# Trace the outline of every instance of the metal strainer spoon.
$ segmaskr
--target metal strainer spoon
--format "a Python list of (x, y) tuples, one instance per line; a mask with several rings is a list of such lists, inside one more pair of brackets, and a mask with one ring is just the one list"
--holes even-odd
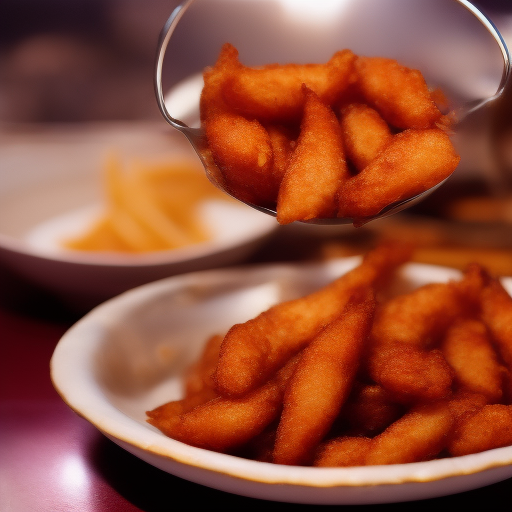
[[(164, 26), (159, 40), (155, 74), (155, 91), (159, 108), (167, 123), (185, 135), (201, 159), (208, 177), (213, 184), (231, 196), (223, 185), (222, 176), (209, 151), (204, 133), (200, 126), (190, 126), (169, 112), (163, 88), (163, 74), (164, 56), (171, 60), (174, 82), (189, 75), (199, 74), (206, 66), (213, 64), (223, 43), (229, 42), (238, 48), (246, 65), (261, 65), (273, 62), (323, 62), (336, 50), (348, 48), (357, 54), (395, 58), (405, 65), (422, 70), (429, 86), (440, 87), (449, 99), (452, 106), (452, 114), (457, 123), (501, 95), (511, 71), (510, 56), (504, 40), (492, 22), (468, 0), (326, 0), (320, 2), (310, 0), (185, 0), (174, 10)], [(444, 183), (444, 181), (420, 194), (387, 206), (374, 217), (356, 220), (358, 224), (393, 214), (415, 205)], [(355, 221), (349, 218), (329, 218), (306, 221), (315, 224), (349, 224)], [(245, 204), (275, 217), (276, 211), (250, 203)], [(195, 100), (198, 111), (199, 96)]]

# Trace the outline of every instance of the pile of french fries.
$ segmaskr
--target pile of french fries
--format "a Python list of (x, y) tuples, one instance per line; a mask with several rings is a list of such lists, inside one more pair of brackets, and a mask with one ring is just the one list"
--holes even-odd
[(106, 160), (103, 171), (103, 180), (105, 196), (105, 208), (100, 218), (84, 232), (62, 242), (66, 248), (84, 251), (99, 251), (136, 253), (157, 251), (173, 249), (208, 240), (210, 236), (200, 219), (198, 205), (209, 198), (227, 199), (226, 195), (220, 193), (204, 176), (204, 171), (200, 164), (190, 160), (177, 160), (157, 162), (134, 161), (125, 169), (118, 155), (112, 151)]
[(393, 59), (357, 56), (349, 50), (338, 51), (326, 64), (275, 64), (257, 68), (246, 67), (239, 62), (237, 49), (225, 43), (214, 66), (205, 70), (200, 112), (208, 146), (204, 151), (205, 161), (212, 161), (220, 171), (226, 188), (231, 194), (245, 202), (276, 209), (278, 222), (282, 224), (319, 218), (348, 217), (357, 225), (376, 215), (388, 206), (421, 193), (444, 180), (454, 171), (460, 160), (449, 138), (450, 115), (442, 114), (434, 99), (442, 95), (430, 92), (421, 72), (401, 65)]
[(224, 335), (214, 335), (207, 343), (200, 359), (191, 367), (185, 379), (185, 398), (165, 404), (147, 413), (149, 422), (169, 437), (197, 447), (278, 464), (332, 467), (407, 463), (468, 454), (512, 444), (512, 299), (498, 280), (479, 264), (470, 264), (458, 280), (427, 284), (411, 291), (391, 292), (401, 266), (411, 258), (412, 247), (397, 242), (384, 242), (366, 254), (359, 265), (326, 286), (306, 296), (278, 304), (245, 323), (235, 325)]

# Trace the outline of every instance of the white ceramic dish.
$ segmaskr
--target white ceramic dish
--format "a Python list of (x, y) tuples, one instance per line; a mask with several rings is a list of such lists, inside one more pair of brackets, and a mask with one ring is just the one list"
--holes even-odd
[[(68, 405), (120, 446), (158, 468), (191, 481), (232, 493), (269, 500), (314, 504), (363, 504), (408, 501), (453, 494), (503, 480), (512, 476), (512, 446), (463, 457), (402, 465), (350, 468), (314, 468), (282, 466), (252, 461), (192, 447), (168, 438), (145, 422), (145, 412), (163, 403), (180, 397), (182, 372), (197, 356), (204, 342), (211, 334), (223, 332), (233, 324), (252, 317), (276, 302), (305, 294), (347, 271), (358, 262), (358, 258), (346, 258), (323, 264), (262, 266), (246, 269), (213, 270), (174, 277), (140, 287), (107, 302), (89, 313), (65, 334), (57, 346), (51, 361), (51, 372), (54, 385)], [(414, 286), (435, 281), (443, 281), (458, 275), (455, 270), (411, 263), (405, 267), (402, 274), (408, 284)], [(512, 280), (507, 279), (505, 285), (512, 291)]]
[(78, 304), (93, 305), (135, 286), (175, 274), (232, 264), (240, 261), (253, 251), (277, 226), (276, 221), (241, 204), (219, 201), (205, 204), (202, 211), (213, 236), (211, 241), (177, 250), (140, 255), (93, 254), (62, 249), (59, 244), (59, 237), (79, 232), (80, 228), (93, 214), (94, 206), (102, 203), (100, 174), (106, 152), (113, 148), (124, 158), (198, 158), (182, 135), (159, 124), (134, 123), (36, 129), (4, 133), (0, 144), (0, 261), (28, 278)]

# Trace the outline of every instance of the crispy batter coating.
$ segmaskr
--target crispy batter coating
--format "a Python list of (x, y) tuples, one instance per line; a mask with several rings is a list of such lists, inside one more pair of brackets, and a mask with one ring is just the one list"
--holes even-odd
[(408, 68), (399, 64), (396, 60), (377, 57), (359, 57), (355, 65), (358, 79), (358, 83), (363, 95), (368, 103), (376, 108), (386, 121), (397, 128), (404, 129), (411, 128), (422, 129), (432, 127), (437, 120), (441, 117), (441, 113), (432, 99), (427, 85), (420, 71)]
[(213, 116), (204, 122), (205, 131), (211, 153), (225, 180), (226, 187), (232, 195), (247, 202), (262, 205), (275, 205), (280, 181), (274, 178), (273, 169), (273, 155), (272, 144), (268, 133), (262, 125), (256, 120), (248, 120), (238, 115), (226, 113)]
[(459, 425), (455, 434), (448, 447), (449, 453), (454, 456), (458, 456), (476, 453), (512, 444), (512, 405), (493, 404), (491, 405), (486, 405)]
[(433, 458), (445, 448), (447, 441), (447, 437), (453, 424), (453, 420), (447, 400), (418, 406), (414, 408), (372, 440), (371, 448), (366, 458), (366, 464), (370, 465), (391, 464), (399, 464), (422, 461)]
[(434, 400), (448, 396), (451, 392), (453, 376), (453, 371), (448, 364), (439, 350), (424, 350), (412, 345), (394, 343), (374, 346), (369, 355), (367, 361), (368, 371), (373, 380), (382, 386), (391, 396), (395, 400), (406, 404), (421, 401)]
[(472, 314), (478, 302), (477, 292), (481, 289), (482, 283), (478, 267), (471, 267), (464, 275), (462, 279), (445, 283), (431, 283), (418, 288), (408, 293), (400, 295), (386, 302), (378, 311), (372, 330), (372, 338), (375, 343), (402, 343), (423, 348), (428, 348), (435, 345), (453, 320), (459, 316)]
[(295, 147), (298, 134), (294, 133), (295, 131), (290, 128), (280, 125), (267, 125), (266, 128), (270, 138), (273, 154), (273, 174), (277, 183), (280, 185), (290, 161), (293, 150)]
[(392, 399), (391, 394), (378, 384), (367, 384), (355, 390), (347, 402), (343, 407), (340, 417), (340, 423), (345, 424), (348, 431), (351, 436), (367, 436), (371, 437), (380, 433), (405, 412), (403, 406)]
[(362, 219), (374, 216), (389, 205), (415, 196), (427, 190), (452, 174), (460, 160), (446, 132), (437, 128), (423, 130), (415, 129), (406, 130), (395, 135), (384, 151), (358, 174), (344, 183), (340, 191), (339, 209), (338, 216), (347, 218)]
[(375, 307), (375, 299), (372, 291), (368, 290), (364, 297), (349, 302), (340, 317), (332, 322), (314, 338), (303, 351), (301, 358), (285, 392), (283, 410), (278, 428), (273, 457), (274, 463), (293, 465), (303, 465), (311, 462), (317, 447), (331, 427), (343, 404), (349, 395), (361, 358), (363, 348), (369, 333)]
[(482, 319), (487, 326), (497, 346), (499, 352), (508, 369), (512, 371), (512, 299), (498, 279), (491, 279), (487, 286), (484, 287), (481, 295)]
[(238, 399), (219, 397), (185, 411), (178, 409), (175, 414), (159, 415), (148, 413), (150, 423), (172, 438), (188, 444), (216, 451), (227, 451), (243, 445), (251, 439), (262, 432), (281, 412), (283, 396), (286, 385), (297, 363), (297, 357), (287, 363), (273, 378), (261, 387)]
[(345, 150), (347, 157), (354, 165), (357, 170), (361, 171), (381, 153), (393, 138), (392, 133), (387, 123), (382, 118), (376, 110), (364, 104), (358, 103), (353, 103), (344, 107), (341, 112), (341, 125)]
[(372, 440), (367, 437), (352, 437), (348, 436), (333, 439), (321, 445), (316, 455), (313, 465), (317, 467), (336, 467), (359, 466), (365, 465), (367, 456), (370, 451), (372, 444)]
[(224, 44), (218, 58), (214, 66), (206, 68), (203, 74), (204, 85), (200, 97), (200, 117), (202, 122), (216, 115), (231, 112), (230, 108), (223, 99), (222, 90), (228, 78), (232, 75), (238, 72), (241, 66), (238, 60), (238, 51), (231, 44)]
[(277, 219), (280, 224), (287, 224), (294, 221), (302, 221), (314, 218), (326, 218), (333, 217), (337, 209), (337, 194), (340, 187), (350, 176), (345, 160), (341, 131), (338, 121), (332, 109), (324, 104), (313, 91), (305, 88), (304, 93), (306, 98), (300, 133), (297, 144), (279, 189), (277, 205)]
[(291, 356), (306, 345), (322, 328), (339, 315), (355, 291), (371, 285), (382, 287), (400, 264), (408, 260), (412, 250), (410, 246), (389, 242), (381, 245), (372, 251), (368, 252), (360, 265), (320, 290), (301, 298), (278, 304), (245, 323), (234, 325), (227, 333), (222, 344), (219, 361), (214, 378), (219, 392), (226, 396), (240, 396), (259, 385)]
[(236, 74), (231, 74), (222, 89), (223, 99), (232, 109), (249, 118), (257, 118), (266, 122), (281, 122), (300, 121), (304, 103), (304, 97), (301, 90), (303, 84), (313, 91), (327, 104), (332, 104), (337, 101), (354, 78), (354, 64), (357, 57), (349, 50), (343, 50), (335, 53), (326, 64), (302, 64), (268, 65), (261, 68), (253, 68), (242, 66), (238, 68)]
[(482, 394), (486, 397), (489, 403), (495, 403), (501, 400), (503, 393), (503, 367), (499, 362), (485, 326), (482, 322), (472, 319), (460, 319), (449, 328), (442, 344), (442, 352), (448, 363), (455, 371), (455, 378), (459, 386), (473, 392)]

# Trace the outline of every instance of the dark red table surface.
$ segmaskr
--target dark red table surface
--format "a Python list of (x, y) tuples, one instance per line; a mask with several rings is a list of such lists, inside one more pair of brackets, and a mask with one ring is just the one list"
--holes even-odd
[[(122, 512), (175, 510), (179, 505), (198, 509), (206, 504), (230, 507), (264, 506), (269, 510), (310, 509), (314, 506), (269, 502), (233, 495), (188, 482), (153, 467), (125, 451), (106, 438), (91, 425), (68, 408), (53, 389), (49, 373), (49, 361), (59, 338), (82, 314), (70, 311), (53, 296), (26, 283), (0, 265), (0, 512), (38, 512), (105, 511)], [(495, 510), (509, 510), (512, 496), (512, 478), (487, 487), (456, 495), (410, 503), (358, 506), (345, 506), (346, 510), (408, 510), (412, 506), (421, 510), (444, 505), (461, 509), (466, 506), (491, 508)], [(289, 246), (296, 258), (299, 253)]]

